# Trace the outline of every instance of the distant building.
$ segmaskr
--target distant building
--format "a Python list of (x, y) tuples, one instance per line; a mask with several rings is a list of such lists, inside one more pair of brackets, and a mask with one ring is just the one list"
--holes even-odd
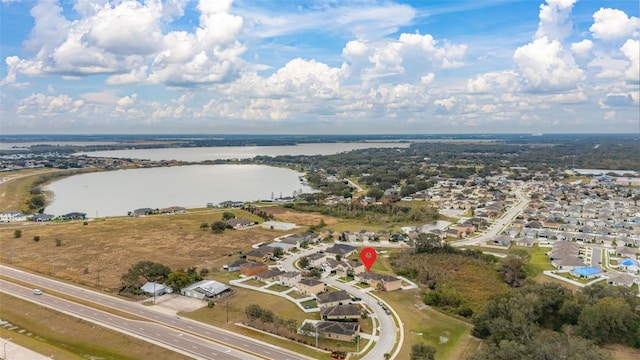
[(19, 222), (26, 221), (26, 216), (20, 211), (6, 211), (8, 212), (4, 212), (0, 213), (0, 222)]
[(267, 221), (261, 224), (262, 228), (266, 229), (282, 231), (288, 231), (292, 230), (296, 228), (296, 224), (283, 222), (275, 221)]

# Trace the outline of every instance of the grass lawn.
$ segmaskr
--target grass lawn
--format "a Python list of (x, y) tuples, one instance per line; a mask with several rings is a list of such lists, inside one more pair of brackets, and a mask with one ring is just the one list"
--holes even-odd
[(552, 250), (549, 248), (542, 248), (537, 246), (529, 248), (530, 247), (524, 247), (512, 246), (510, 250), (512, 251), (517, 249), (526, 251), (532, 256), (528, 264), (528, 268), (529, 276), (535, 276), (541, 274), (546, 270), (553, 270), (555, 269), (551, 264), (550, 260), (546, 253)]
[[(0, 318), (20, 328), (10, 332), (7, 328), (0, 328), (0, 336), (52, 358), (61, 359), (124, 359), (190, 359), (182, 355), (152, 344), (55, 311), (25, 301), (0, 292), (0, 302), (2, 306), (0, 313)], [(18, 333), (22, 329), (27, 330), (22, 334)], [(31, 332), (33, 336), (27, 336), (26, 332)]]
[[(320, 320), (320, 312), (306, 314), (299, 309), (296, 305), (277, 296), (262, 293), (242, 288), (234, 288), (236, 294), (228, 300), (228, 323), (227, 320), (227, 302), (222, 302), (218, 304), (213, 308), (209, 308), (205, 307), (190, 313), (181, 313), (179, 315), (216, 326), (263, 341), (267, 342), (273, 345), (301, 353), (316, 359), (327, 360), (330, 358), (328, 354), (322, 353), (294, 342), (282, 339), (237, 325), (236, 323), (246, 322), (245, 310), (249, 305), (256, 304), (264, 309), (269, 310), (279, 317), (285, 319), (294, 319), (299, 326), (305, 319)], [(313, 304), (315, 307), (315, 300)]]
[(318, 306), (316, 300), (308, 300), (300, 303), (303, 307), (308, 306), (310, 306), (312, 308), (317, 308)]
[(291, 296), (289, 297), (296, 299), (300, 299), (308, 297), (308, 295), (300, 294), (300, 293), (296, 291), (292, 291), (287, 294), (287, 296)]
[(567, 279), (578, 282), (584, 284), (588, 283), (594, 280), (595, 279), (591, 279), (579, 278), (574, 276), (567, 272), (566, 273), (562, 272), (564, 273), (556, 273), (556, 275), (560, 276)]
[[(418, 343), (423, 343), (434, 346), (437, 350), (436, 359), (462, 359), (472, 354), (477, 350), (480, 341), (470, 336), (472, 325), (443, 314), (423, 304), (416, 289), (407, 291), (382, 292), (378, 295), (385, 301), (397, 312), (405, 327), (405, 341), (397, 360), (409, 360), (411, 345)], [(416, 304), (422, 304), (422, 309), (417, 308)]]
[(261, 287), (265, 285), (267, 285), (263, 282), (255, 279), (248, 279), (250, 280), (243, 281), (243, 284), (255, 287)]
[(291, 288), (283, 285), (277, 284), (275, 284), (267, 288), (269, 290), (278, 292), (282, 292), (290, 289)]

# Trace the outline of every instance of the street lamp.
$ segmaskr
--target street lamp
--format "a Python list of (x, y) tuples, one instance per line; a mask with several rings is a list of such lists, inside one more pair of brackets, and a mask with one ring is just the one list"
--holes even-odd
[(6, 360), (7, 358), (6, 352), (6, 348), (8, 343), (6, 341), (3, 345), (3, 359)]

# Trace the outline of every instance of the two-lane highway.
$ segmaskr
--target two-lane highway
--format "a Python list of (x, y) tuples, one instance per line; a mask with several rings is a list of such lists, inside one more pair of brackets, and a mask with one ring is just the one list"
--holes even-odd
[(145, 340), (197, 359), (221, 359), (225, 360), (252, 359), (261, 359), (202, 338), (151, 322), (131, 320), (67, 300), (46, 294), (40, 295), (33, 295), (32, 290), (0, 279), (0, 291), (52, 309), (96, 323), (104, 326)]
[(0, 266), (0, 275), (22, 281), (44, 290), (51, 289), (65, 294), (147, 319), (161, 325), (167, 326), (180, 331), (193, 334), (216, 342), (230, 350), (237, 350), (246, 353), (241, 359), (250, 359), (255, 357), (267, 359), (298, 360), (307, 360), (311, 358), (242, 335), (192, 320), (160, 313), (149, 309), (142, 305), (90, 290), (4, 266)]

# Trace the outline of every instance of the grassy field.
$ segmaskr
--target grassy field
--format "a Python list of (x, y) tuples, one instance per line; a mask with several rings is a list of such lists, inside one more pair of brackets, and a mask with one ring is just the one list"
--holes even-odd
[[(90, 359), (155, 359), (159, 360), (168, 359), (189, 359), (187, 357), (152, 344), (96, 325), (31, 303), (5, 294), (0, 292), (0, 318), (19, 328), (11, 331), (4, 327), (0, 328), (0, 336), (52, 358), (73, 360)], [(19, 330), (25, 330), (22, 334)], [(31, 332), (32, 336), (26, 334)]]
[[(101, 290), (114, 292), (120, 287), (120, 276), (132, 265), (141, 260), (149, 260), (162, 263), (172, 268), (203, 267), (218, 270), (223, 264), (236, 260), (238, 251), (249, 249), (252, 244), (271, 240), (282, 233), (263, 229), (259, 227), (240, 231), (228, 230), (221, 234), (215, 234), (210, 231), (199, 229), (202, 222), (210, 223), (221, 218), (223, 210), (205, 210), (186, 214), (160, 215), (137, 218), (125, 217), (90, 220), (85, 226), (83, 221), (66, 222), (7, 224), (0, 225), (0, 262), (94, 287), (99, 283)], [(14, 238), (13, 234), (16, 227), (23, 231), (21, 238)], [(57, 247), (54, 239), (60, 239), (62, 245)], [(34, 242), (34, 236), (40, 236), (40, 241)], [(245, 212), (241, 217), (254, 217)]]
[(472, 325), (443, 314), (423, 304), (417, 290), (384, 292), (378, 295), (387, 302), (397, 312), (405, 327), (405, 340), (397, 360), (408, 360), (412, 344), (423, 343), (434, 346), (437, 350), (436, 359), (449, 359), (454, 360), (463, 359), (475, 352), (481, 342), (470, 335)]
[(14, 211), (19, 210), (24, 212), (28, 212), (28, 207), (25, 202), (29, 196), (29, 191), (36, 179), (42, 174), (46, 173), (59, 172), (64, 171), (57, 169), (41, 168), (39, 169), (27, 169), (5, 173), (0, 177), (3, 181), (0, 185), (0, 211)]

